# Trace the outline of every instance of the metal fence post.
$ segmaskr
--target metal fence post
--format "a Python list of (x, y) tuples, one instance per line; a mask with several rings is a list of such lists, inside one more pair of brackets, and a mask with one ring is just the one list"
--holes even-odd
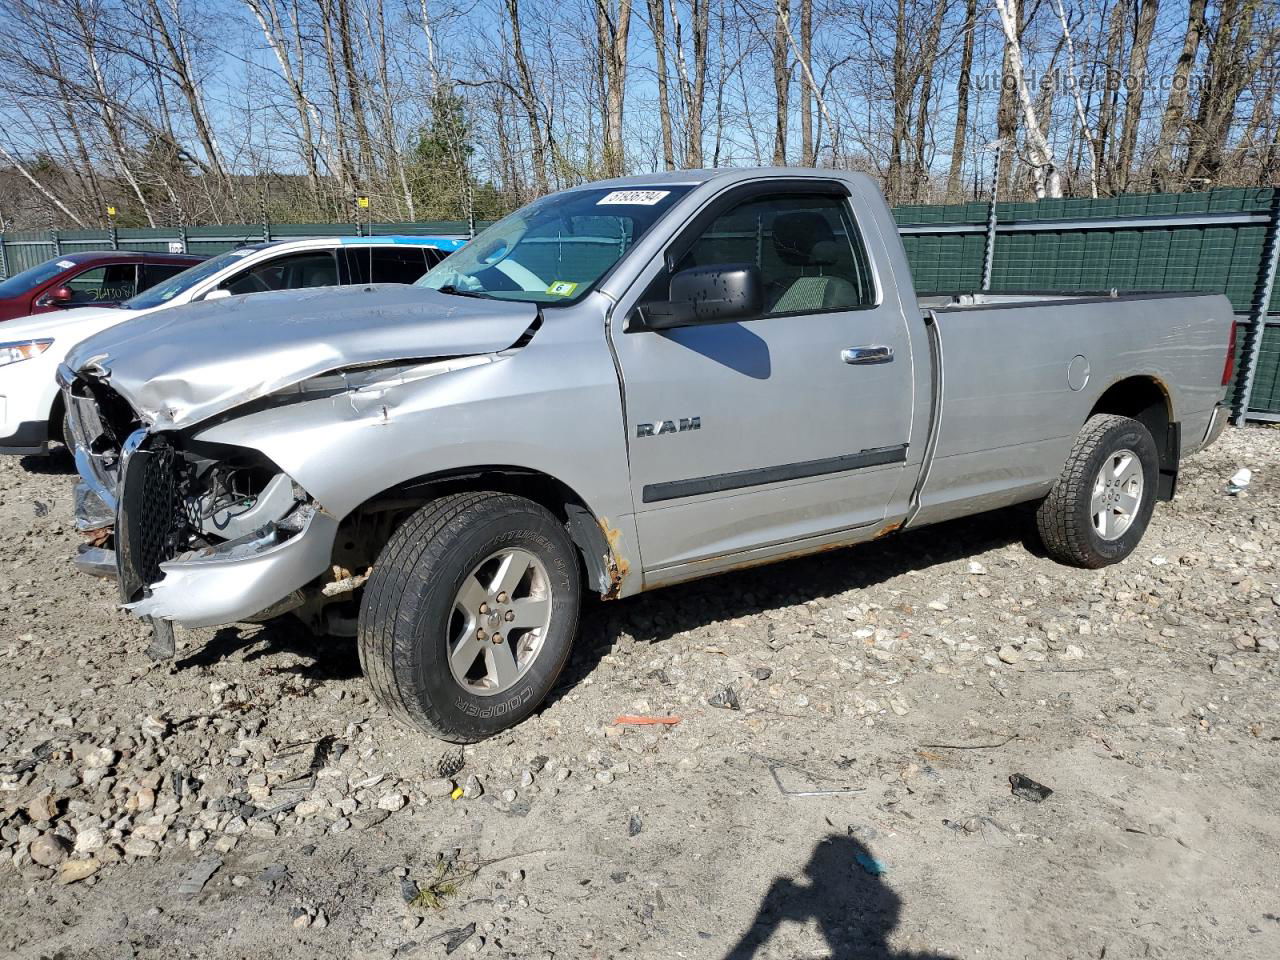
[(1261, 344), (1265, 333), (1268, 310), (1275, 287), (1278, 266), (1280, 266), (1280, 188), (1273, 188), (1272, 203), (1255, 292), (1249, 315), (1249, 325), (1245, 332), (1240, 368), (1237, 375), (1237, 388), (1233, 405), (1237, 423), (1242, 424), (1248, 423), (1248, 413), (1261, 353)]
[(61, 257), (61, 241), (55, 223), (52, 207), (47, 207), (47, 211), (50, 241), (53, 247), (54, 257)]
[(7, 278), (9, 274), (7, 255), (6, 242), (7, 223), (2, 210), (0, 210), (0, 278)]
[(993, 172), (985, 242), (981, 290), (987, 292), (990, 288), (993, 268), (997, 227), (997, 208), (1001, 153), (1004, 145), (1002, 140), (995, 143), (994, 151)]

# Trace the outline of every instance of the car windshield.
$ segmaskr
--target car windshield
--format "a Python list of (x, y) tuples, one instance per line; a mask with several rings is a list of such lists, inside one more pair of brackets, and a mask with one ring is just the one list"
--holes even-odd
[(0, 283), (0, 298), (14, 297), (28, 293), (70, 267), (76, 266), (74, 262), (64, 259), (55, 258), (16, 274)]
[(161, 306), (232, 264), (254, 252), (254, 248), (240, 248), (222, 254), (201, 262), (161, 282), (121, 304), (122, 309), (141, 310)]
[(491, 226), (419, 279), (416, 284), (446, 293), (550, 304), (570, 303), (586, 295), (627, 251), (691, 187), (666, 185), (650, 189), (578, 189), (541, 198)]

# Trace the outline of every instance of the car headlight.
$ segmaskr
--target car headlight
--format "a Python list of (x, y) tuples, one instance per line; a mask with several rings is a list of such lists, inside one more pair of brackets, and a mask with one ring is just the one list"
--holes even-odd
[(36, 356), (44, 352), (54, 341), (50, 339), (20, 341), (0, 343), (0, 366), (16, 363)]

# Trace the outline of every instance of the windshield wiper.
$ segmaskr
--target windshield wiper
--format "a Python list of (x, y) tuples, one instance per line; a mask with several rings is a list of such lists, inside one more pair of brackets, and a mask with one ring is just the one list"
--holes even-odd
[(452, 284), (448, 284), (435, 289), (439, 292), (446, 294), (481, 299), (491, 299), (485, 294), (473, 291), (462, 290)]

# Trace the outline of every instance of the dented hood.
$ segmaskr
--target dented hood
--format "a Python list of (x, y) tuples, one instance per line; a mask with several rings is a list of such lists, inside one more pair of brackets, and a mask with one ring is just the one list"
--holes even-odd
[(106, 379), (150, 424), (161, 429), (186, 427), (314, 376), (344, 368), (393, 361), (454, 357), (499, 351), (513, 345), (537, 318), (537, 307), (529, 303), (463, 297), (409, 285), (385, 284), (360, 287), (337, 287), (255, 294), (183, 306), (120, 324), (75, 346), (66, 363), (76, 372), (84, 368)]

